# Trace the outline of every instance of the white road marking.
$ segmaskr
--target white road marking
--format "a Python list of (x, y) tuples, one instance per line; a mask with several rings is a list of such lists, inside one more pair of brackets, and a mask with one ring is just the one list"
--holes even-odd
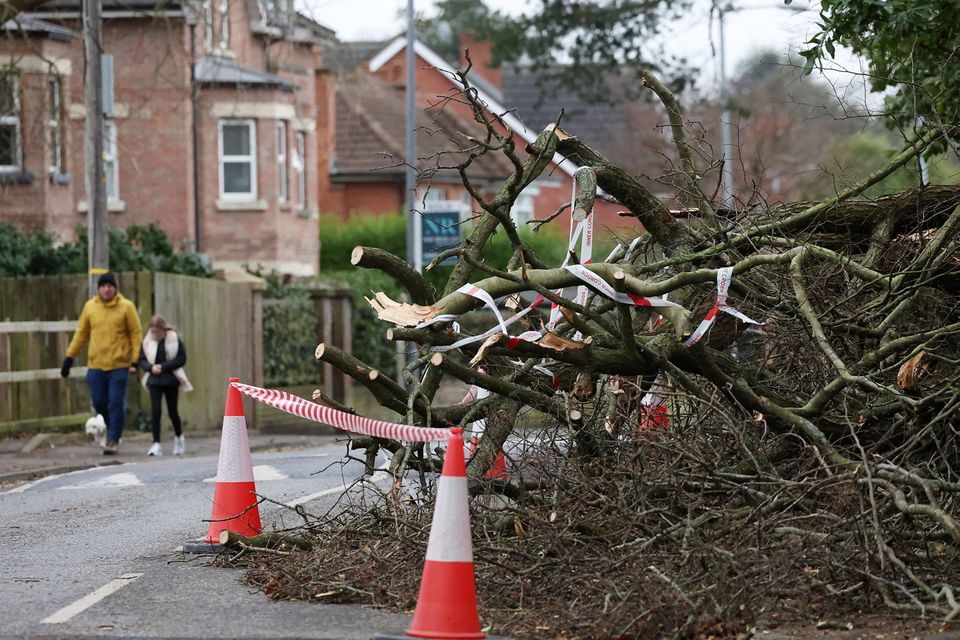
[[(104, 469), (104, 466), (97, 466), (63, 473), (46, 476), (11, 489), (1, 492), (0, 495), (18, 493), (23, 492), (35, 486), (60, 478)], [(134, 463), (125, 463), (129, 465)]]
[[(257, 465), (252, 468), (255, 482), (289, 479), (289, 477), (278, 470), (274, 467), (269, 465)], [(217, 478), (216, 477), (204, 478), (202, 482), (216, 482)]]
[(287, 475), (281, 472), (274, 467), (269, 465), (257, 465), (253, 467), (254, 480), (256, 481), (281, 480), (288, 479)]
[(57, 624), (66, 622), (108, 596), (142, 576), (142, 573), (131, 573), (123, 575), (101, 587), (89, 594), (64, 607), (41, 621), (41, 624)]
[(80, 490), (96, 488), (115, 488), (131, 486), (142, 486), (143, 484), (135, 474), (128, 472), (113, 474), (99, 479), (62, 487), (58, 487), (59, 490)]
[[(345, 485), (324, 490), (309, 494), (285, 503), (285, 506), (292, 508), (306, 503), (318, 498), (338, 493), (346, 492), (349, 486)], [(380, 486), (382, 479), (386, 479), (389, 483), (393, 479), (387, 474), (385, 474), (372, 482)], [(389, 460), (385, 460), (378, 468), (385, 469), (389, 466)]]
[(286, 503), (285, 506), (292, 508), (324, 496), (343, 492), (348, 488), (345, 486), (340, 486), (306, 495)]

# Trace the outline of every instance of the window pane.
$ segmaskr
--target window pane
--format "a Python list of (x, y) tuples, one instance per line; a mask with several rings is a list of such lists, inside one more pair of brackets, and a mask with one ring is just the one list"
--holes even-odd
[(51, 76), (49, 79), (48, 89), (49, 87), (49, 98), (50, 116), (51, 120), (58, 120), (60, 112), (59, 106), (60, 104), (60, 80), (55, 76)]
[(62, 170), (62, 150), (60, 138), (60, 131), (58, 127), (53, 127), (50, 131), (51, 166), (50, 169), (57, 172)]
[(0, 165), (9, 166), (14, 166), (18, 165), (17, 158), (17, 135), (16, 126), (11, 124), (2, 124), (0, 127)]
[(8, 75), (0, 76), (0, 115), (11, 115), (15, 114), (15, 88), (16, 84), (12, 76)]
[(224, 162), (223, 166), (224, 184), (224, 193), (252, 193), (251, 170), (250, 163), (244, 162)]
[(118, 189), (116, 172), (117, 168), (116, 163), (112, 161), (107, 161), (104, 168), (106, 181), (106, 195), (109, 200), (114, 200), (118, 199)]
[(249, 155), (251, 150), (250, 141), (250, 127), (243, 125), (224, 125), (222, 130), (223, 146), (223, 155)]

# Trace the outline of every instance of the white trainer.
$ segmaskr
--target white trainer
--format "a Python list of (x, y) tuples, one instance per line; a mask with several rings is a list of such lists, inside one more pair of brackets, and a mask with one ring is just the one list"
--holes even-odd
[(179, 436), (174, 436), (173, 455), (183, 455), (185, 452), (185, 439), (183, 435)]
[(147, 453), (148, 456), (160, 456), (163, 454), (161, 446), (159, 442), (154, 442), (149, 449)]

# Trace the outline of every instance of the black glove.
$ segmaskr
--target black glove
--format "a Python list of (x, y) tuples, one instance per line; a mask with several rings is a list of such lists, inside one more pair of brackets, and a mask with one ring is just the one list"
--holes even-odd
[(71, 357), (65, 357), (62, 364), (61, 371), (61, 376), (66, 379), (69, 376), (70, 370), (75, 360)]

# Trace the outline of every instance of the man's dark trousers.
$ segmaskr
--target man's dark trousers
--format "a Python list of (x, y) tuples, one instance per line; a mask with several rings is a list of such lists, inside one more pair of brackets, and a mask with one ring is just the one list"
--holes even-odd
[(125, 399), (128, 381), (130, 375), (127, 368), (119, 368), (111, 370), (87, 369), (87, 382), (92, 403), (96, 412), (104, 417), (107, 427), (107, 438), (117, 443), (122, 434), (125, 418)]

